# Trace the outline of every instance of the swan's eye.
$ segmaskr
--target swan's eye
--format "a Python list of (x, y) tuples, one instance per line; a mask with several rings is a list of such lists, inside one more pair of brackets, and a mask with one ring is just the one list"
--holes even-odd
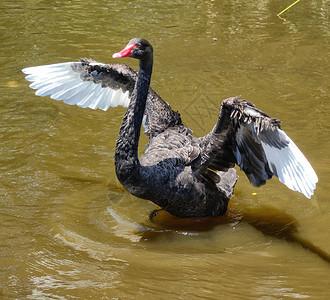
[(141, 48), (141, 43), (138, 43), (136, 46), (140, 48)]

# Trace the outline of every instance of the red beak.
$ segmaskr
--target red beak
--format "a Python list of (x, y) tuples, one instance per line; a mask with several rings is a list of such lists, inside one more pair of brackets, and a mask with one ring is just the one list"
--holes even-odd
[(112, 57), (115, 58), (130, 57), (131, 55), (132, 49), (137, 45), (133, 44), (128, 44), (124, 49), (117, 53), (114, 53)]

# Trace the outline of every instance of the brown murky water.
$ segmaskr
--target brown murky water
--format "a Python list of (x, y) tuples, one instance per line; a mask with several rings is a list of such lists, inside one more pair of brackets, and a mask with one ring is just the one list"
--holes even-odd
[[(7, 299), (298, 299), (328, 299), (330, 290), (330, 262), (329, 139), (329, 3), (325, 1), (301, 1), (284, 15), (286, 20), (277, 19), (276, 14), (294, 1), (234, 1), (57, 1), (2, 1), (0, 5), (1, 72), (0, 77), (0, 137), (1, 141), (0, 188), (1, 233), (0, 238), (0, 298)], [(289, 190), (275, 179), (260, 189), (252, 188), (242, 172), (227, 216), (214, 220), (197, 220), (189, 222), (162, 215), (152, 224), (148, 219), (149, 212), (156, 208), (152, 203), (131, 196), (118, 184), (114, 172), (114, 146), (124, 109), (118, 108), (105, 112), (82, 109), (34, 95), (20, 70), (29, 66), (76, 60), (82, 57), (91, 57), (102, 62), (112, 62), (111, 55), (122, 48), (131, 37), (146, 37), (154, 45), (155, 63), (152, 86), (174, 108), (180, 111), (186, 124), (192, 127), (197, 135), (204, 135), (213, 127), (221, 100), (230, 96), (241, 95), (269, 114), (282, 120), (283, 126), (313, 165), (319, 177), (316, 193), (311, 200)], [(141, 143), (141, 154), (147, 139), (143, 137)], [(123, 61), (136, 68), (136, 61)]]

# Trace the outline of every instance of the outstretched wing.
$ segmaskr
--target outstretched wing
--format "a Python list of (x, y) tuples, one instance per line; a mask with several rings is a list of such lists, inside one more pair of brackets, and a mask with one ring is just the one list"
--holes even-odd
[[(128, 107), (130, 100), (138, 75), (136, 71), (124, 64), (107, 64), (99, 63), (91, 59), (84, 58), (79, 62), (70, 62), (39, 66), (26, 68), (21, 71), (28, 75), (26, 79), (31, 82), (30, 87), (37, 90), (35, 94), (39, 96), (49, 96), (55, 100), (62, 100), (66, 103), (72, 105), (77, 105), (83, 108), (87, 108), (107, 110), (110, 107), (122, 106)], [(176, 112), (172, 111), (169, 105), (161, 99), (161, 97), (150, 88), (147, 101), (145, 124), (147, 128), (146, 133), (150, 138), (165, 130), (169, 127), (181, 122), (180, 115)], [(159, 110), (163, 114), (154, 113)]]
[(224, 100), (222, 103), (217, 124), (209, 134), (204, 139), (205, 151), (203, 156), (201, 172), (207, 168), (218, 170), (223, 170), (230, 167), (235, 163), (245, 172), (251, 183), (255, 186), (260, 186), (274, 175), (278, 177), (280, 181), (292, 190), (301, 192), (309, 199), (313, 194), (318, 178), (315, 172), (310, 164), (302, 153), (294, 143), (280, 127), (280, 121), (270, 117), (261, 111), (255, 108), (253, 104), (235, 97)]
[(30, 87), (37, 90), (35, 95), (42, 96), (49, 96), (55, 100), (62, 100), (66, 103), (72, 105), (77, 105), (84, 108), (88, 107), (94, 109), (99, 108), (106, 111), (110, 106), (115, 107), (119, 105), (126, 107), (128, 106), (137, 76), (137, 72), (126, 65), (120, 64), (107, 65), (96, 62), (90, 59), (83, 59), (79, 62), (71, 62), (48, 65), (26, 68), (22, 70), (27, 75), (26, 79), (33, 82)]

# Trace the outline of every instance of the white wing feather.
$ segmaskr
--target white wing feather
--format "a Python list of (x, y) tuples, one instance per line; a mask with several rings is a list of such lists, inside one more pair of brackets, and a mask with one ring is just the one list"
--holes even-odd
[(46, 96), (51, 95), (51, 98), (55, 100), (61, 100), (70, 105), (77, 105), (83, 108), (88, 107), (92, 109), (101, 109), (105, 111), (110, 107), (115, 107), (119, 105), (126, 107), (129, 105), (130, 100), (128, 91), (124, 92), (121, 89), (115, 90), (108, 87), (102, 87), (100, 83), (95, 83), (91, 81), (83, 81), (80, 77), (80, 73), (75, 71), (71, 68), (72, 62), (68, 62), (66, 63), (62, 63), (25, 68), (21, 71), (29, 76), (26, 76), (26, 80), (31, 81), (30, 87), (37, 90), (35, 94), (39, 96)]
[(266, 143), (262, 142), (261, 143), (266, 155), (270, 169), (279, 179), (285, 185), (292, 190), (297, 191), (303, 194), (308, 198), (309, 198), (313, 195), (318, 179), (317, 175), (308, 161), (292, 140), (287, 136), (285, 132), (280, 129), (278, 129), (281, 135), (284, 135), (289, 142), (287, 146), (281, 149), (273, 147)]

